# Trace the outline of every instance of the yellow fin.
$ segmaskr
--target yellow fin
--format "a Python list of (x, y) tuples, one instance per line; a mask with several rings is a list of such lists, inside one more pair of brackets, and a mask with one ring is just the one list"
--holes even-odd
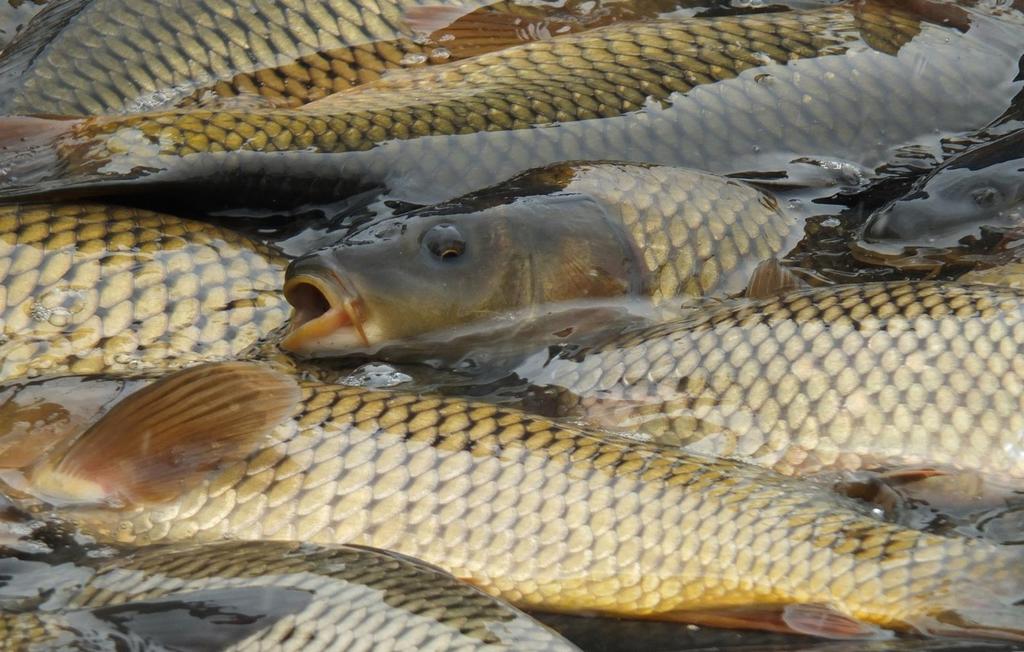
[(245, 458), (276, 426), (290, 416), (301, 397), (295, 380), (276, 370), (253, 363), (227, 362), (202, 365), (172, 374), (124, 399), (65, 449), (30, 471), (28, 478), (35, 496), (51, 502), (158, 502), (172, 499), (213, 468)]
[(557, 34), (574, 31), (574, 26), (570, 23), (523, 17), (515, 14), (484, 7), (467, 12), (465, 8), (440, 5), (412, 6), (403, 15), (404, 22), (415, 32), (426, 34), (431, 41), (448, 50), (452, 59), (463, 59), (533, 41), (548, 39)]

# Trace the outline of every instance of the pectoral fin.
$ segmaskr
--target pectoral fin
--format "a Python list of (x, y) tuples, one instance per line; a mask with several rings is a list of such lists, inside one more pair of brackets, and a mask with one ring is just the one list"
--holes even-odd
[(841, 613), (826, 605), (818, 604), (768, 604), (705, 610), (683, 611), (674, 614), (680, 621), (712, 627), (735, 629), (748, 629), (801, 634), (839, 640), (881, 640), (893, 637), (895, 633), (872, 624), (863, 622)]
[(254, 363), (228, 362), (197, 366), (168, 376), (121, 401), (84, 434), (52, 454), (27, 474), (34, 495), (50, 502), (161, 502), (180, 494), (185, 487), (200, 480), (209, 470), (245, 458), (277, 425), (290, 416), (301, 396), (294, 379), (280, 372)]

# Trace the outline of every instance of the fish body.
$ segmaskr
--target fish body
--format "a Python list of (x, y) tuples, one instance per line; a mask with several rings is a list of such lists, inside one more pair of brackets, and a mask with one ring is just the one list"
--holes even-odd
[(538, 316), (559, 302), (631, 297), (659, 305), (706, 297), (721, 298), (743, 294), (758, 263), (784, 254), (800, 231), (800, 221), (781, 207), (774, 196), (739, 181), (688, 169), (612, 162), (560, 163), (525, 173), (493, 187), (448, 202), (377, 221), (345, 233), (338, 242), (290, 263), (284, 292), (295, 308), (285, 348), (309, 355), (337, 355), (419, 339), (442, 338), (451, 344), (453, 329), (479, 321), (518, 315), (517, 324)]
[(576, 650), (571, 644), (522, 613), (432, 567), (401, 555), (354, 546), (321, 547), (300, 543), (262, 541), (152, 547), (121, 553), (102, 561), (82, 559), (51, 572), (58, 578), (74, 578), (64, 586), (56, 586), (44, 603), (29, 613), (0, 613), (0, 649), (28, 651), (89, 644), (88, 649), (100, 649), (100, 640), (111, 646), (132, 643), (151, 649), (192, 649), (209, 646), (227, 650), (279, 649), (292, 645), (303, 649), (430, 650)]
[(140, 373), (208, 359), (232, 357), (286, 322), (288, 306), (278, 292), (286, 261), (279, 253), (228, 230), (198, 222), (146, 211), (93, 204), (0, 206), (0, 380), (44, 373)]
[(976, 471), (1014, 480), (1024, 477), (1024, 354), (1024, 294), (1013, 288), (926, 282), (891, 282), (799, 290), (761, 301), (711, 307), (698, 315), (665, 324), (612, 333), (587, 344), (532, 358), (518, 372), (554, 395), (546, 410), (589, 424), (640, 435), (702, 453), (749, 460), (787, 474), (880, 468), (924, 467)]
[(957, 280), (965, 283), (981, 283), (1007, 286), (1024, 289), (1024, 263), (1018, 260), (988, 268), (971, 270)]
[[(512, 2), (389, 0), (368, 4), (342, 0), (246, 0), (226, 4), (210, 0), (152, 0), (143, 4), (129, 0), (65, 0), (53, 3), (0, 58), (0, 79), (10, 90), (0, 102), (3, 112), (21, 114), (87, 115), (144, 111), (207, 102), (212, 98), (259, 97), (274, 105), (297, 106), (384, 76), (385, 72), (447, 61), (469, 47), (482, 52), (564, 31), (575, 31), (625, 18), (655, 17), (660, 12), (694, 5), (693, 10), (720, 3), (694, 0), (607, 1), (592, 3), (571, 2), (557, 8)], [(496, 26), (476, 34), (464, 25), (476, 9)], [(443, 16), (463, 16), (463, 28), (446, 29)], [(421, 23), (438, 27), (437, 39), (424, 38), (433, 28), (419, 29)], [(508, 36), (487, 33), (504, 25), (509, 23)]]
[[(369, 544), (420, 558), (521, 607), (702, 622), (723, 611), (733, 624), (839, 635), (826, 624), (858, 621), (933, 631), (966, 627), (949, 616), (965, 605), (983, 605), (999, 615), (1019, 595), (1021, 568), (1016, 552), (978, 541), (939, 537), (877, 520), (856, 503), (820, 487), (741, 463), (594, 435), (512, 409), (461, 400), (300, 382), (256, 364), (220, 363), (176, 373), (126, 399), (59, 454), (25, 472), (27, 490), (61, 504), (57, 512), (100, 540), (136, 544), (233, 539)], [(802, 609), (822, 604), (835, 619), (809, 624)], [(173, 410), (163, 410), (185, 387), (192, 393)], [(145, 445), (131, 434), (144, 427), (155, 435)], [(885, 634), (858, 626), (847, 635)], [(235, 415), (222, 407), (249, 400)]]
[(11, 45), (0, 60), (0, 77), (11, 90), (0, 105), (7, 114), (43, 113), (81, 115), (152, 110), (210, 94), (230, 97), (245, 93), (294, 106), (381, 76), (386, 69), (401, 67), (403, 59), (412, 56), (427, 59), (430, 51), (413, 40), (414, 33), (401, 21), (404, 9), (424, 4), (415, 0), (386, 1), (363, 6), (346, 0), (305, 0), (301, 2), (246, 0), (226, 4), (207, 0), (159, 0), (139, 4), (130, 0), (65, 0), (51, 3)]
[(0, 195), (172, 192), (175, 187), (222, 187), (244, 196), (265, 196), (296, 203), (347, 195), (368, 187), (389, 187), (398, 198), (422, 204), (442, 201), (511, 177), (518, 172), (558, 161), (622, 159), (724, 172), (783, 169), (795, 157), (839, 159), (870, 167), (884, 161), (892, 148), (937, 133), (978, 129), (1005, 113), (1018, 88), (1019, 25), (955, 6), (960, 19), (944, 27), (893, 4), (868, 0), (816, 9), (735, 16), (625, 22), (518, 46), (424, 71), (400, 72), (311, 104), (301, 110), (182, 110), (72, 121), (10, 119), (2, 126), (11, 143), (5, 157), (8, 170)]

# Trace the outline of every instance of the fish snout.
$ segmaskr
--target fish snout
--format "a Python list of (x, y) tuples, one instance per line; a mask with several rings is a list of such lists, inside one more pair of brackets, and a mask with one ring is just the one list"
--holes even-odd
[(282, 348), (293, 353), (315, 356), (345, 353), (369, 345), (363, 327), (364, 320), (362, 302), (335, 271), (300, 259), (289, 266), (284, 287), (284, 297), (293, 307), (289, 331), (281, 341)]

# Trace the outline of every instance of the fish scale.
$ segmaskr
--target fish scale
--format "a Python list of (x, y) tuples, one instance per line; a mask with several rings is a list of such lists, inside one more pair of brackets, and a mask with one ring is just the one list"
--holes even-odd
[(289, 309), (279, 290), (286, 260), (277, 252), (226, 229), (148, 211), (92, 204), (0, 206), (0, 380), (42, 373), (138, 373), (210, 359), (233, 357), (286, 322)]
[[(0, 650), (43, 650), (89, 638), (102, 639), (116, 631), (132, 632), (132, 610), (157, 612), (162, 602), (169, 620), (180, 618), (171, 605), (210, 609), (218, 594), (238, 597), (248, 591), (261, 605), (251, 614), (237, 607), (236, 620), (213, 631), (213, 640), (226, 637), (229, 650), (338, 649), (354, 646), (375, 650), (572, 650), (576, 648), (525, 615), (442, 572), (414, 560), (381, 551), (352, 547), (325, 548), (297, 543), (275, 542), (231, 542), (207, 545), (160, 546), (123, 553), (90, 569), (88, 560), (77, 562), (87, 578), (76, 578), (80, 584), (61, 589), (67, 596), (59, 601), (51, 599), (45, 612), (0, 614)], [(245, 625), (246, 616), (262, 626), (254, 631), (230, 632), (231, 626)], [(281, 591), (304, 598), (299, 606), (289, 606)], [(97, 613), (93, 631), (81, 613)], [(183, 618), (179, 626), (191, 625)]]
[(596, 338), (594, 343), (526, 361), (518, 372), (555, 396), (545, 410), (612, 429), (644, 434), (661, 442), (712, 455), (743, 458), (791, 475), (829, 470), (932, 465), (1013, 477), (1024, 476), (1024, 356), (1024, 295), (1019, 290), (994, 286), (895, 282), (803, 290), (748, 304), (710, 306), (702, 315)]
[(61, 507), (58, 512), (98, 539), (133, 544), (230, 539), (277, 539), (329, 544), (356, 543), (389, 549), (431, 562), (516, 605), (547, 610), (614, 614), (687, 620), (686, 610), (712, 610), (754, 604), (825, 603), (847, 615), (891, 626), (952, 609), (975, 598), (993, 605), (1019, 591), (1020, 564), (1014, 551), (967, 539), (938, 537), (871, 518), (859, 505), (812, 483), (794, 481), (758, 467), (589, 434), (508, 408), (451, 399), (303, 382), (295, 411), (242, 461), (224, 466), (168, 502), (138, 503), (120, 508)]
[[(630, 160), (726, 172), (781, 166), (796, 156), (823, 156), (876, 166), (893, 146), (935, 133), (980, 128), (1006, 111), (1014, 92), (1020, 38), (1017, 25), (972, 12), (965, 32), (932, 24), (888, 4), (859, 2), (820, 9), (741, 16), (621, 23), (516, 47), (423, 71), (401, 71), (297, 110), (207, 110), (87, 119), (47, 146), (15, 155), (2, 194), (13, 195), (103, 187), (128, 193), (183, 183), (216, 183), (268, 192), (267, 174), (278, 192), (314, 187), (332, 197), (370, 185), (390, 186), (402, 197), (421, 203), (443, 200), (497, 182), (523, 170), (562, 160)], [(142, 167), (153, 171), (141, 176), (131, 170)]]
[(287, 2), (260, 0), (226, 3), (209, 0), (162, 0), (142, 4), (125, 0), (70, 0), (53, 4), (14, 45), (5, 65), (17, 81), (16, 91), (3, 103), (7, 113), (89, 114), (137, 110), (170, 104), (208, 90), (225, 97), (249, 92), (297, 105), (378, 77), (385, 69), (398, 67), (404, 56), (425, 53), (424, 46), (411, 41), (412, 31), (402, 22), (402, 10), (423, 4), (415, 0), (355, 5), (343, 0), (314, 0)]

